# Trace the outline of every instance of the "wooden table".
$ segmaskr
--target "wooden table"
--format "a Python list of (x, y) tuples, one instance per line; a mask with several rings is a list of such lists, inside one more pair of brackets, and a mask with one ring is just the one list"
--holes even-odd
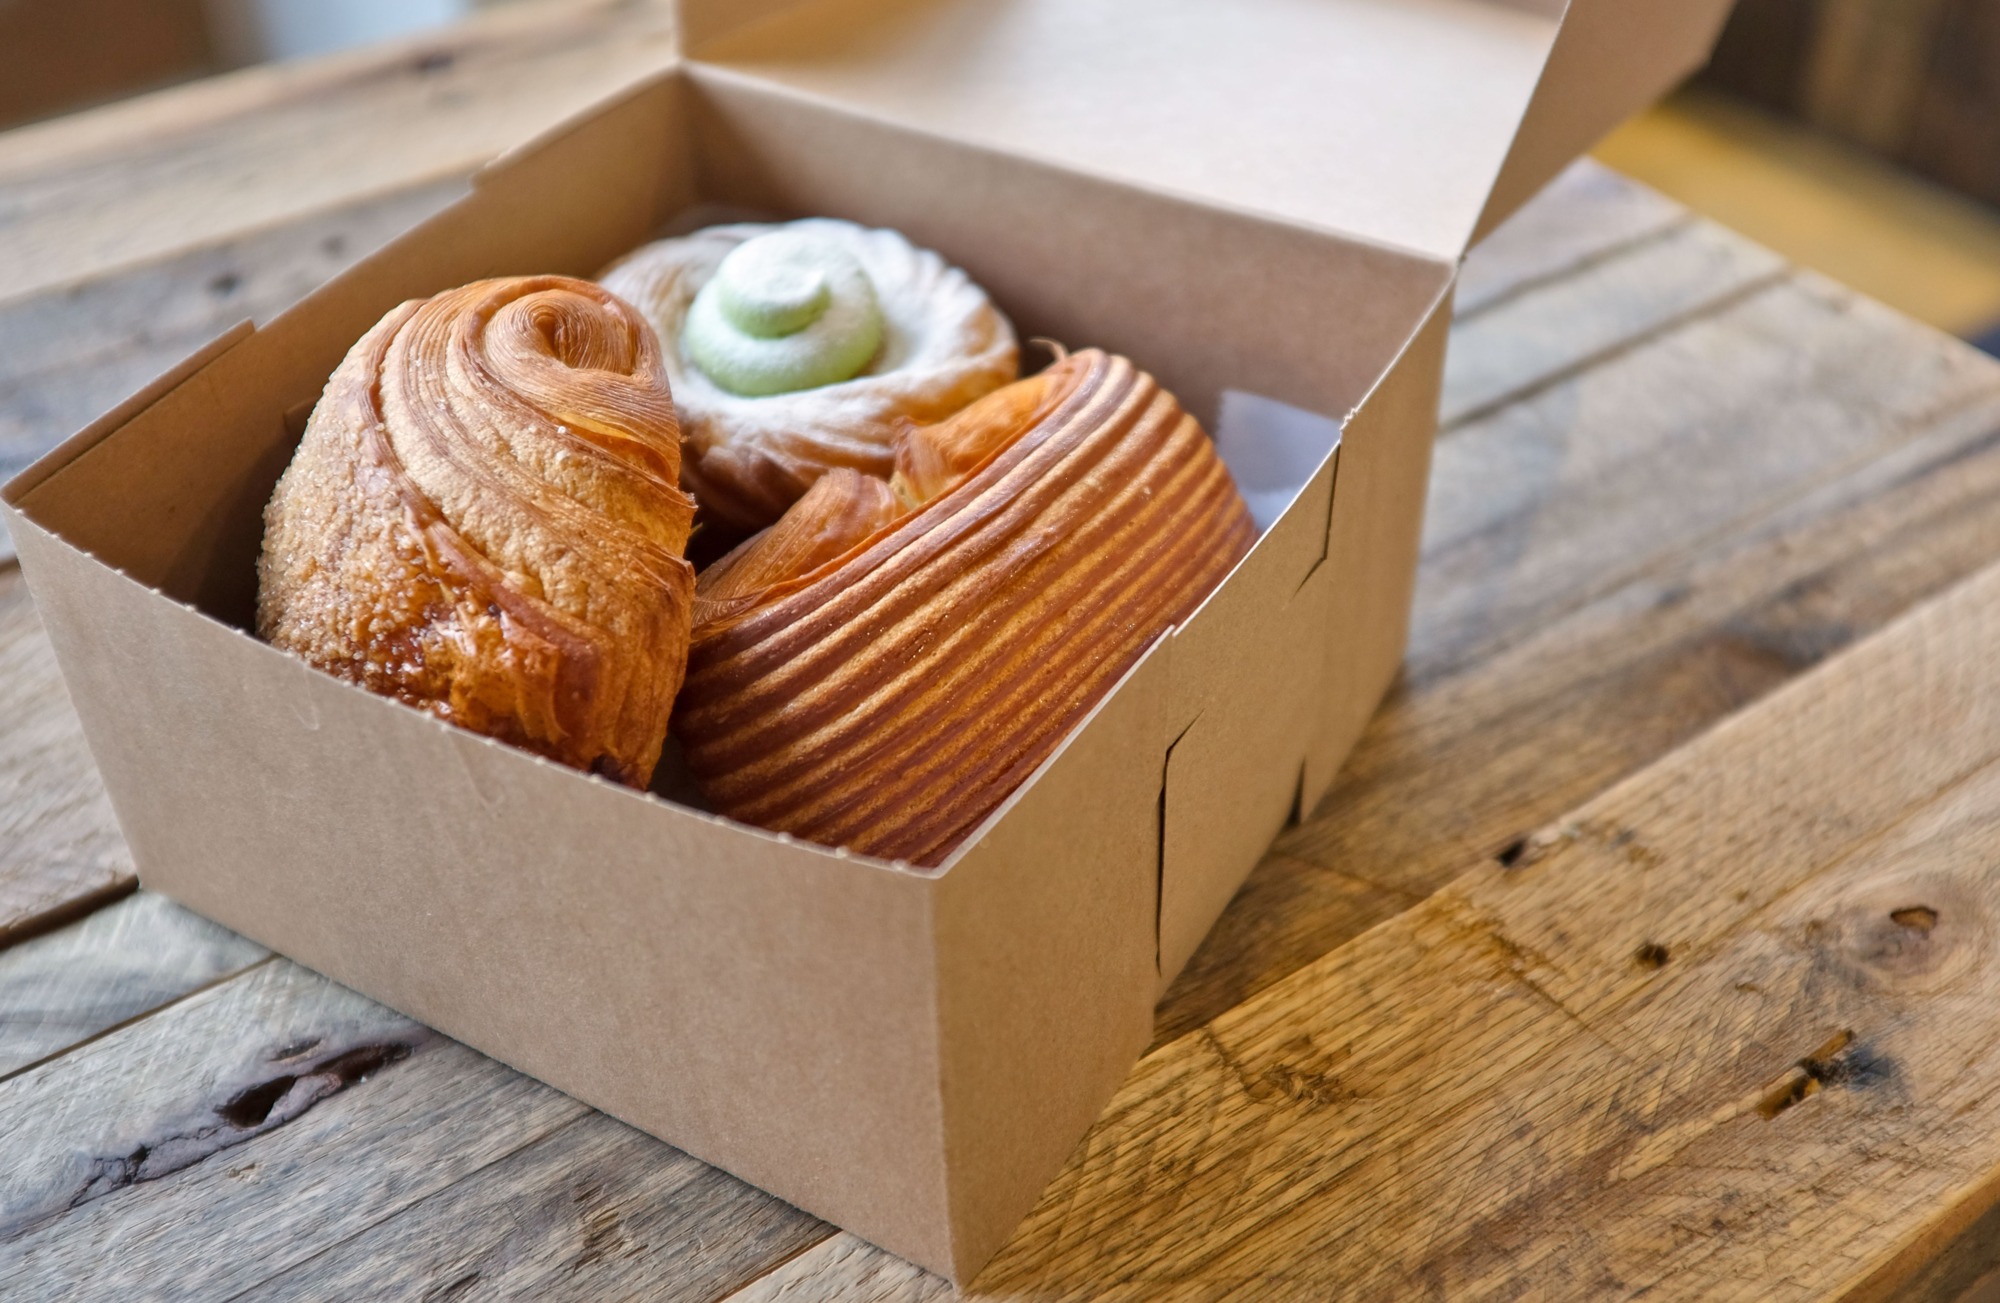
[[(1459, 296), (1413, 637), (1404, 678), (1324, 806), (1281, 838), (1160, 1008), (1157, 1043), (1011, 1244), (973, 1288), (983, 1298), (2000, 1298), (2000, 653), (2000, 373), (2000, 365), (1798, 270), (1600, 169), (1582, 164), (1472, 257)], [(943, 1283), (142, 891), (135, 882), (22, 582), (0, 562), (0, 1287), (5, 1299), (934, 1298)], [(0, 139), (0, 469), (8, 469), (241, 315), (264, 317), (454, 193), (476, 161), (659, 56), (656, 19), (614, 4), (519, 12), (395, 53), (244, 77)]]

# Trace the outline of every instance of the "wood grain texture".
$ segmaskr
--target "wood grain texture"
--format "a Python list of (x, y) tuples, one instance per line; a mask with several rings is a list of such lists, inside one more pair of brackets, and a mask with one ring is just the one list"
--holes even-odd
[(0, 481), (11, 476), (54, 445), (243, 319), (266, 322), (331, 277), (464, 194), (468, 184), (462, 175), (341, 205), (301, 221), (193, 249), (123, 273), (0, 303)]
[[(51, 289), (0, 303), (0, 478), (9, 479), (52, 447), (242, 320), (267, 322), (330, 278), (466, 193), (467, 178), (454, 176), (346, 204), (295, 223), (190, 250), (112, 276)], [(6, 526), (0, 523), (0, 565), (15, 556)]]
[(544, 0), (494, 11), (458, 26), (385, 46), (303, 63), (265, 65), (0, 136), (0, 293), (0, 301), (139, 264), (436, 178), (459, 176), (668, 61), (672, 18), (666, 5), (619, 0)]
[(729, 1297), (728, 1303), (864, 1303), (923, 1303), (953, 1297), (948, 1283), (882, 1251), (851, 1234), (840, 1232), (784, 1263)]
[[(1759, 1300), (1900, 1298), (1951, 1228), (1972, 1225), (2000, 1196), (1999, 912), (1990, 850), (2000, 818), (2000, 698), (1989, 648), (2000, 633), (2000, 568), (1993, 569), (1540, 832), (1512, 867), (1478, 867), (1416, 907), (1146, 1059), (1017, 1236), (967, 1293), (989, 1298), (1631, 1297)], [(883, 1255), (824, 1245), (738, 1297), (861, 1298)]]
[(1930, 426), (1991, 401), (2000, 378), (1990, 359), (1806, 273), (1796, 273), (1723, 309), (1691, 315), (1647, 348), (1607, 359), (1571, 384), (1549, 387), (1444, 440), (1450, 464), (1434, 475), (1426, 521), (1421, 608), (1413, 627), (1410, 674), (1421, 682), (1468, 663), (1616, 587), (1900, 446)]
[(1992, 496), (2000, 470), (2000, 371), (1988, 359), (1823, 282), (1797, 275), (1719, 313), (1702, 317), (1439, 442), (1406, 678), (1374, 721), (1316, 816), (1282, 835), (1161, 1004), (1156, 1031), (1162, 1041), (1187, 1031), (1441, 886), (1473, 859), (1502, 854), (1522, 836), (1980, 566), (2000, 550), (2000, 520)]
[(1690, 90), (1619, 128), (1596, 147), (1599, 159), (1657, 185), (1673, 198), (1806, 267), (1814, 268), (1919, 320), (1958, 335), (1976, 335), (2000, 318), (2000, 223), (1990, 208), (1918, 178), (1811, 128), (1769, 115), (1716, 92)]
[(0, 721), (0, 851), (0, 947), (47, 929), (131, 891), (137, 881), (49, 645), (18, 569), (0, 560)]
[(577, 1119), (585, 1107), (286, 961), (274, 960), (0, 1084), (0, 1275), (15, 1298), (222, 1298), (268, 1278)]
[(831, 1233), (823, 1223), (604, 1115), (592, 1113), (239, 1297), (246, 1303), (311, 1303), (330, 1298), (390, 1300), (576, 1300), (581, 1303), (610, 1298), (719, 1299)]
[(1561, 377), (1576, 373), (1696, 314), (1767, 284), (1784, 274), (1784, 264), (1777, 256), (1714, 225), (1690, 219), (1619, 247), (1614, 256), (1600, 256), (1587, 275), (1571, 275), (1525, 285), (1513, 293), (1459, 312), (1445, 369), (1439, 419), (1446, 432), (1522, 399)]
[(152, 893), (139, 893), (96, 911), (66, 927), (0, 951), (0, 1080), (137, 1016), (146, 1013), (266, 958), (265, 949)]
[(0, 1083), (0, 1274), (14, 1299), (87, 1297), (226, 1298), (256, 1287), (255, 1298), (596, 1298), (662, 1289), (672, 1297), (719, 1296), (823, 1237), (829, 1228), (780, 1202), (289, 962), (274, 959)]

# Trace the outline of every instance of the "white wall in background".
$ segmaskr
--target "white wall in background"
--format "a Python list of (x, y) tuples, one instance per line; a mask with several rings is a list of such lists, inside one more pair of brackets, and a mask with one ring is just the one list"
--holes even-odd
[(475, 8), (475, 0), (206, 0), (217, 50), (225, 62), (236, 65), (319, 54), (407, 34), (453, 21)]

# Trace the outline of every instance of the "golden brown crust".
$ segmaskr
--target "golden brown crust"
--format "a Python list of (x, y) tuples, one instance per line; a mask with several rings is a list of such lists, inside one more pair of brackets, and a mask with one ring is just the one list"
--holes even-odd
[(694, 506), (679, 487), (679, 433), (657, 342), (635, 310), (594, 284), (557, 276), (488, 280), (398, 307), (357, 343), (330, 380), (268, 508), (260, 575), (258, 634), (332, 674), (550, 758), (643, 788), (656, 762), (684, 668), (691, 618), (693, 571), (683, 557)]
[(887, 482), (846, 468), (836, 468), (823, 475), (796, 505), (775, 524), (740, 545), (700, 573), (694, 607), (695, 624), (707, 624), (754, 606), (774, 585), (809, 572), (845, 553), (856, 543), (895, 520), (903, 512)]
[(1204, 432), (1171, 395), (1127, 360), (1093, 350), (1074, 355), (940, 426), (906, 431), (901, 484), (922, 502), (827, 560), (707, 611), (697, 624), (675, 726), (698, 784), (720, 813), (816, 841), (922, 864), (938, 864), (1041, 763), (1160, 633), (1190, 613), (1248, 550), (1256, 533), (1241, 498)]

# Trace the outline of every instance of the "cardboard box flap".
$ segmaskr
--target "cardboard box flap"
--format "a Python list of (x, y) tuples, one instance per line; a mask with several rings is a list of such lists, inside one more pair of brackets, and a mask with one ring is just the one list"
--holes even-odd
[[(811, 0), (737, 8), (724, 0), (682, 0), (683, 32), (693, 59), (954, 138), (1042, 158), (1120, 180), (1455, 262), (1489, 214), (1496, 181), (1506, 177), (1509, 193), (1546, 173), (1549, 158), (1588, 143), (1640, 97), (1665, 88), (1705, 47), (1726, 0), (1572, 0), (1566, 22), (1562, 0), (1201, 0)], [(1565, 81), (1540, 90), (1545, 67)]]
[(1617, 124), (1649, 104), (1704, 63), (1735, 0), (1570, 0), (1560, 34), (1473, 235), (1475, 244)]

